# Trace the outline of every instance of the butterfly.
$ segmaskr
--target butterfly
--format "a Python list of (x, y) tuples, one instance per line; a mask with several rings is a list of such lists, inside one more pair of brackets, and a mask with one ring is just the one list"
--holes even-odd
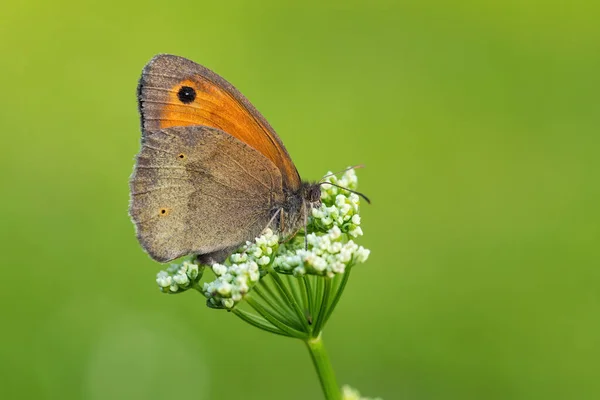
[(130, 181), (130, 215), (135, 225), (138, 241), (155, 261), (166, 262), (185, 255), (196, 254), (200, 262), (206, 264), (221, 262), (242, 244), (259, 236), (269, 225), (282, 235), (290, 235), (305, 225), (311, 208), (320, 206), (320, 183), (303, 182), (283, 143), (268, 122), (236, 88), (211, 70), (185, 58), (162, 54), (153, 57), (143, 69), (137, 92), (142, 134), (141, 146)]

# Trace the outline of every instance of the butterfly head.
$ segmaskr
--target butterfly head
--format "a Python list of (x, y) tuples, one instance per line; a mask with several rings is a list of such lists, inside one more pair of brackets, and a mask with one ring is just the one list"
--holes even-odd
[(321, 202), (321, 193), (320, 184), (314, 183), (307, 183), (304, 188), (304, 200), (312, 206), (319, 206)]

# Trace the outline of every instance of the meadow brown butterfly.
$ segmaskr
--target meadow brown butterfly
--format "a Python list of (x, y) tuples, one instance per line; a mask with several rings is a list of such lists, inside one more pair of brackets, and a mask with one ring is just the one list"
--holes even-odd
[(197, 254), (202, 263), (209, 264), (222, 261), (240, 245), (260, 235), (269, 225), (282, 235), (291, 234), (304, 225), (310, 209), (320, 204), (320, 184), (303, 182), (281, 140), (266, 120), (242, 94), (224, 79), (210, 70), (185, 58), (169, 55), (157, 55), (144, 67), (138, 88), (138, 101), (142, 131), (141, 146), (130, 182), (131, 199), (129, 213), (136, 227), (138, 240), (151, 257), (162, 263), (189, 254)]

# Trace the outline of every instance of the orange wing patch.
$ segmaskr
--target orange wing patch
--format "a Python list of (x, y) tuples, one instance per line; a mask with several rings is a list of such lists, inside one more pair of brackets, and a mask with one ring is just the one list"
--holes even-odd
[(189, 60), (177, 56), (161, 55), (150, 61), (143, 72), (139, 88), (140, 111), (144, 130), (149, 130), (179, 126), (204, 125), (220, 129), (228, 133), (257, 150), (272, 161), (281, 171), (285, 187), (295, 190), (301, 186), (300, 177), (289, 155), (280, 139), (265, 119), (241, 93), (225, 80), (213, 72)]

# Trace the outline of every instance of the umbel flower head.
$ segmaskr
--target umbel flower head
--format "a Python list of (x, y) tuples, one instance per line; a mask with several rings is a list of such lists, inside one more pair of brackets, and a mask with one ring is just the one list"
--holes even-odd
[(171, 293), (177, 293), (186, 290), (194, 285), (202, 277), (203, 267), (187, 260), (186, 260), (179, 264), (173, 264), (165, 271), (160, 271), (157, 275), (156, 281), (161, 291)]
[[(340, 179), (331, 174), (326, 175), (321, 186), (321, 205), (311, 210), (305, 229), (284, 241), (270, 229), (266, 229), (261, 236), (242, 246), (222, 263), (210, 266), (198, 265), (193, 257), (158, 273), (156, 280), (162, 292), (173, 294), (193, 289), (205, 296), (207, 307), (229, 310), (247, 323), (269, 332), (303, 340), (306, 344), (318, 374), (325, 396), (329, 400), (369, 400), (347, 385), (340, 392), (323, 345), (321, 332), (339, 301), (354, 266), (367, 260), (370, 251), (354, 242), (363, 235), (359, 213), (360, 197), (353, 192), (357, 187), (357, 179), (354, 169), (348, 169)], [(200, 283), (204, 269), (211, 269), (214, 279)]]
[[(290, 240), (284, 242), (270, 229), (266, 229), (261, 236), (245, 244), (222, 263), (209, 266), (196, 265), (193, 258), (174, 265), (157, 275), (157, 282), (162, 291), (168, 293), (178, 293), (194, 288), (206, 296), (208, 307), (234, 310), (236, 314), (248, 322), (273, 332), (296, 337), (314, 335), (315, 328), (320, 329), (333, 310), (349, 276), (349, 270), (356, 264), (366, 262), (370, 251), (354, 242), (363, 234), (359, 212), (360, 196), (345, 189), (356, 190), (358, 181), (354, 169), (348, 169), (340, 179), (331, 174), (326, 175), (321, 186), (321, 206), (311, 210), (305, 233), (301, 231)], [(215, 278), (202, 284), (199, 282), (204, 268), (211, 269)], [(250, 313), (236, 306), (245, 300), (257, 313)]]

